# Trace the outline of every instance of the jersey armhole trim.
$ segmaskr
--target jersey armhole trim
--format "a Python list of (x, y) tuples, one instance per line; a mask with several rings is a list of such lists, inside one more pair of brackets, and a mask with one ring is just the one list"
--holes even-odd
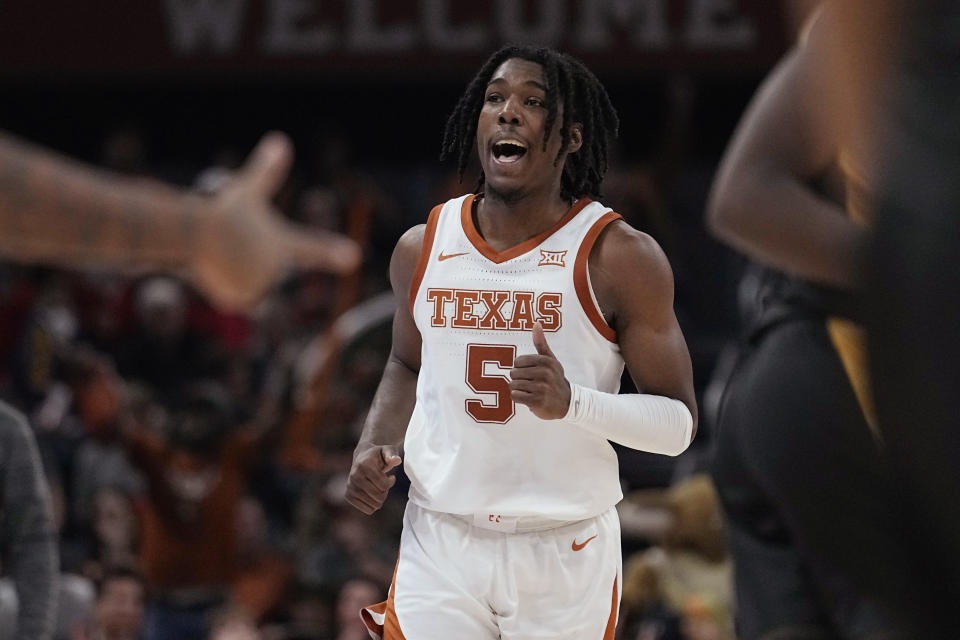
[(432, 250), (440, 213), (443, 208), (444, 204), (439, 204), (432, 209), (429, 215), (417, 263), (410, 286), (409, 295), (409, 306), (411, 314), (413, 314), (416, 295), (418, 291), (426, 270)]
[(586, 234), (579, 248), (574, 265), (574, 285), (580, 304), (594, 328), (605, 338), (611, 342), (616, 342), (617, 336), (615, 331), (605, 320), (595, 300), (589, 278), (588, 269), (588, 262), (591, 251), (598, 237), (608, 224), (623, 218), (620, 214), (610, 211), (599, 218), (591, 227)]

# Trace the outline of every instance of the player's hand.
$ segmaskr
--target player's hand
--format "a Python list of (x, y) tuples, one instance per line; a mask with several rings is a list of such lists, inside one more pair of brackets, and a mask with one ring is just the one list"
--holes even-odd
[(370, 446), (355, 457), (349, 474), (345, 497), (348, 502), (362, 512), (369, 515), (378, 510), (383, 504), (391, 488), (397, 480), (392, 472), (402, 461), (395, 447), (391, 446)]
[(513, 368), (510, 373), (511, 380), (510, 385), (512, 399), (516, 402), (528, 406), (535, 415), (542, 419), (559, 419), (566, 415), (569, 407), (571, 393), (569, 383), (565, 377), (563, 367), (549, 347), (541, 324), (537, 322), (533, 328), (533, 340), (537, 355), (521, 355), (515, 359)]
[(195, 284), (219, 306), (232, 310), (246, 310), (252, 307), (272, 285), (293, 269), (315, 269), (344, 274), (354, 271), (360, 263), (360, 249), (354, 241), (338, 234), (305, 228), (286, 221), (271, 204), (271, 199), (286, 179), (292, 162), (292, 147), (288, 138), (279, 132), (264, 136), (242, 169), (223, 187), (197, 221), (197, 249), (190, 274)]

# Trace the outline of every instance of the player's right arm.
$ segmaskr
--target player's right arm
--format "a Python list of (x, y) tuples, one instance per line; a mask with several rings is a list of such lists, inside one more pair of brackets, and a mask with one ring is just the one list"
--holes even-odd
[(763, 83), (741, 121), (723, 157), (708, 203), (707, 225), (718, 238), (757, 261), (784, 272), (819, 283), (853, 289), (857, 285), (859, 258), (869, 232), (849, 217), (843, 208), (817, 191), (813, 185), (835, 171), (840, 145), (845, 137), (826, 98), (829, 91), (828, 80), (821, 71), (826, 27), (830, 14), (821, 16), (810, 29), (808, 41), (787, 54)]
[(381, 507), (395, 481), (392, 470), (401, 463), (400, 453), (407, 427), (414, 408), (417, 380), (421, 362), (421, 336), (414, 322), (408, 302), (410, 288), (424, 238), (425, 226), (419, 225), (406, 232), (397, 243), (390, 264), (390, 278), (397, 304), (393, 325), (392, 346), (390, 355), (367, 417), (360, 440), (355, 450), (347, 485), (346, 500), (365, 514), (371, 514)]

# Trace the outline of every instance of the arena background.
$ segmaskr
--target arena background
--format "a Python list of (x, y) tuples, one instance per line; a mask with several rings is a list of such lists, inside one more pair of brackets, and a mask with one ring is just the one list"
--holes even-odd
[[(134, 566), (146, 576), (150, 625), (207, 624), (182, 615), (181, 596), (199, 588), (202, 598), (188, 603), (219, 621), (211, 633), (228, 633), (238, 625), (265, 638), (360, 638), (352, 606), (390, 582), (403, 490), (377, 519), (361, 518), (342, 504), (342, 484), (355, 437), (389, 346), (386, 265), (395, 240), (440, 201), (475, 184), (437, 161), (442, 127), (460, 92), (486, 55), (505, 42), (543, 42), (581, 57), (606, 85), (622, 121), (604, 200), (658, 240), (671, 260), (677, 280), (677, 313), (689, 343), (702, 415), (697, 443), (676, 461), (634, 453), (621, 454), (625, 487), (632, 492), (624, 508), (625, 553), (648, 558), (661, 541), (650, 522), (689, 507), (695, 534), (687, 549), (724, 568), (721, 527), (706, 526), (716, 507), (697, 482), (710, 444), (717, 393), (735, 353), (741, 259), (708, 237), (702, 225), (704, 201), (725, 143), (758, 83), (792, 39), (811, 2), (752, 0), (554, 0), (469, 3), (450, 0), (144, 0), (136, 2), (4, 0), (0, 8), (0, 126), (31, 141), (124, 174), (208, 190), (239, 164), (265, 130), (285, 130), (296, 146), (295, 170), (277, 201), (285, 213), (300, 221), (349, 233), (366, 245), (363, 276), (344, 280), (310, 274), (291, 278), (249, 318), (221, 314), (175, 281), (144, 274), (82, 273), (8, 265), (0, 267), (0, 393), (33, 419), (59, 516), (65, 591), (60, 637), (77, 639), (98, 623), (92, 587), (113, 565)], [(156, 532), (164, 518), (136, 448), (118, 425), (132, 396), (143, 428), (169, 438), (182, 411), (178, 398), (211, 381), (224, 393), (231, 423), (224, 441), (253, 424), (265, 434), (251, 463), (236, 461), (237, 486), (196, 496), (187, 543)], [(729, 637), (729, 594), (723, 588), (673, 613), (674, 618), (713, 621), (718, 636), (696, 636), (690, 624), (676, 628), (688, 638)], [(237, 552), (209, 571), (178, 572), (170, 566), (203, 566), (216, 548)], [(215, 512), (241, 524), (204, 529), (208, 500), (224, 501)]]

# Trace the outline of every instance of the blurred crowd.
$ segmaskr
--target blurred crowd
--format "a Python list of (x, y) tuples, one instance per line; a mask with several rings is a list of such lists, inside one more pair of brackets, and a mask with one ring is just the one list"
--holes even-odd
[[(342, 497), (353, 448), (389, 351), (392, 302), (385, 271), (392, 245), (406, 227), (422, 222), (431, 205), (475, 187), (469, 175), (461, 182), (434, 164), (379, 174), (355, 161), (347, 138), (334, 135), (278, 196), (279, 207), (299, 222), (348, 234), (366, 249), (362, 272), (348, 277), (308, 274), (291, 277), (247, 317), (219, 312), (176, 277), (148, 273), (108, 274), (0, 264), (0, 395), (28, 416), (39, 444), (59, 537), (61, 579), (58, 636), (61, 640), (180, 639), (349, 640), (367, 637), (358, 613), (360, 606), (382, 600), (392, 576), (407, 485), (402, 477), (386, 507), (370, 518), (347, 506)], [(671, 114), (658, 147), (613, 164), (603, 199), (660, 242), (670, 257), (677, 278), (677, 311), (690, 346), (704, 418), (695, 447), (676, 460), (619, 450), (627, 499), (623, 504), (625, 565), (623, 609), (617, 638), (625, 640), (732, 640), (730, 569), (716, 497), (702, 469), (711, 440), (711, 374), (733, 332), (737, 259), (706, 236), (700, 220), (715, 158), (689, 154), (698, 85), (680, 75), (663, 85), (663, 113)], [(145, 180), (189, 181), (198, 192), (213, 193), (228, 179), (242, 156), (227, 148), (215, 153), (211, 165), (189, 178), (152, 165), (145, 135), (135, 126), (120, 126), (104, 135), (100, 166)], [(17, 605), (14, 588), (0, 580), (0, 618), (12, 621)], [(0, 639), (12, 626), (0, 623)], [(190, 156), (183, 166), (202, 164)]]

